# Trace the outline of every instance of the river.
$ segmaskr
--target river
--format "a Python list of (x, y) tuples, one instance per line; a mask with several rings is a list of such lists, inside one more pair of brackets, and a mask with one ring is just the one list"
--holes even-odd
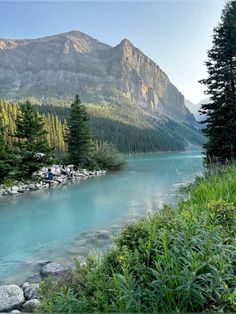
[[(201, 151), (188, 151), (184, 152), (178, 152), (135, 154), (128, 156), (128, 167), (123, 171), (85, 180), (77, 184), (73, 184), (30, 193), (0, 200), (0, 283), (19, 283), (31, 275), (31, 281), (37, 280), (38, 262), (47, 260), (61, 262), (72, 261), (74, 256), (83, 261), (87, 254), (96, 248), (97, 252), (111, 247), (111, 242), (107, 234), (115, 235), (125, 223), (138, 219), (146, 214), (155, 212), (166, 203), (174, 205), (181, 195), (179, 189), (181, 185), (192, 181), (196, 175), (201, 175), (203, 169)], [(103, 235), (98, 239), (96, 234), (99, 230)]]

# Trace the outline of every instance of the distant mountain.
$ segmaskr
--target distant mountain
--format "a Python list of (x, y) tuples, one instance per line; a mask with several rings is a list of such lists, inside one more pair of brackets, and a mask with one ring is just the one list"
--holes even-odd
[(195, 104), (190, 101), (187, 99), (185, 99), (185, 104), (188, 109), (189, 109), (192, 114), (194, 114), (196, 120), (200, 122), (200, 121), (204, 121), (206, 117), (205, 115), (200, 114), (199, 110), (201, 109), (201, 105), (204, 104), (208, 103), (209, 102), (209, 98), (206, 98), (204, 99), (199, 102)]
[(12, 100), (33, 97), (45, 102), (50, 102), (55, 99), (66, 102), (70, 101), (75, 94), (79, 94), (84, 102), (97, 103), (131, 103), (148, 111), (167, 116), (179, 122), (193, 125), (195, 121), (194, 117), (186, 106), (182, 95), (156, 63), (146, 56), (127, 39), (122, 40), (117, 46), (112, 47), (78, 31), (74, 31), (37, 39), (24, 39), (20, 40), (8, 39), (0, 39), (0, 97)]

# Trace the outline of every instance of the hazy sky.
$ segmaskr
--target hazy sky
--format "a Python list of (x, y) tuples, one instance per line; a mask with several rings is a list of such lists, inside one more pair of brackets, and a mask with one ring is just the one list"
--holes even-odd
[(183, 1), (77, 1), (16, 1), (0, 1), (0, 38), (32, 38), (74, 30), (79, 30), (101, 41), (113, 46), (118, 44), (123, 38), (127, 38), (137, 47), (156, 62), (160, 66), (186, 98), (196, 103), (206, 97), (203, 92), (204, 86), (199, 85), (198, 80), (206, 77), (206, 71), (203, 62), (207, 59), (206, 52), (211, 47), (212, 31), (219, 21), (221, 12), (225, 2), (223, 0), (197, 1), (188, 0)]

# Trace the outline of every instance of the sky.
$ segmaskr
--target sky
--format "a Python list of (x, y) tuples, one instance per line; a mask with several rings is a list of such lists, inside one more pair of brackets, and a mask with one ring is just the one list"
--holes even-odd
[(156, 62), (167, 75), (171, 81), (187, 99), (195, 103), (205, 98), (204, 92), (205, 87), (198, 83), (200, 79), (208, 77), (204, 63), (207, 59), (207, 50), (211, 48), (213, 29), (220, 20), (221, 11), (224, 6), (225, 0), (207, 0), (203, 1), (190, 0), (180, 1), (176, 0), (160, 1), (134, 1), (88, 1), (20, 1), (0, 1), (0, 38), (35, 38), (75, 30), (81, 31), (105, 43), (115, 46), (124, 38), (128, 39), (145, 54)]

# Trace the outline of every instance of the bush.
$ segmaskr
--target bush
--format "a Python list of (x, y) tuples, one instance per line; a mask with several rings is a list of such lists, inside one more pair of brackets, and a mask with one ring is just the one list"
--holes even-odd
[(111, 145), (107, 143), (103, 143), (94, 154), (94, 161), (100, 169), (104, 169), (112, 171), (122, 170), (125, 166), (126, 165), (126, 161), (123, 155), (117, 152), (117, 150)]

